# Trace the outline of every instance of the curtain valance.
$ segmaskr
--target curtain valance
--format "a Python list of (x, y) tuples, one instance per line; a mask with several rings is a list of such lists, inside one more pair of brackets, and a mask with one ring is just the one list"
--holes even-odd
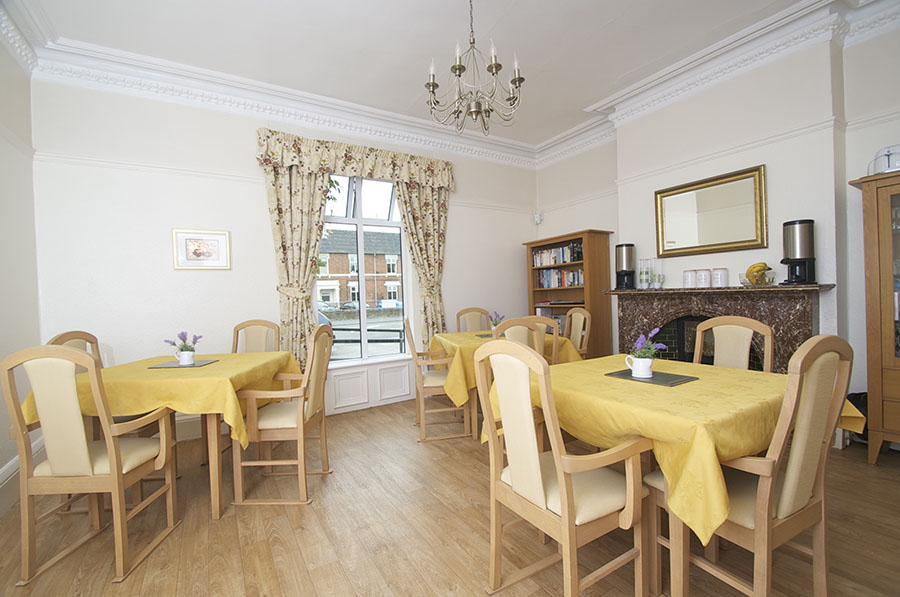
[(258, 129), (258, 162), (263, 167), (285, 168), (295, 165), (304, 175), (316, 172), (387, 180), (440, 189), (455, 190), (451, 162), (381, 149), (366, 147), (339, 142), (311, 139), (268, 129)]

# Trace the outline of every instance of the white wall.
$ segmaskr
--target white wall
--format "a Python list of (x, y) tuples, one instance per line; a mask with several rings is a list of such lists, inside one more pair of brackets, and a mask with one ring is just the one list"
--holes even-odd
[[(267, 127), (325, 139), (338, 137), (278, 122), (45, 81), (34, 81), (35, 190), (42, 340), (69, 328), (87, 329), (96, 334), (115, 363), (167, 353), (163, 340), (183, 329), (205, 335), (200, 347), (203, 352), (229, 352), (233, 323), (249, 318), (278, 319), (277, 279), (262, 171), (256, 163), (256, 128)], [(515, 254), (534, 232), (529, 217), (535, 201), (534, 172), (455, 156), (431, 154), (454, 162), (457, 191), (452, 193), (443, 283), (448, 321), (460, 307), (479, 304), (511, 312), (524, 312), (526, 306), (524, 268), (491, 267), (494, 263), (525, 262)], [(225, 229), (232, 234), (232, 269), (228, 271), (173, 270), (171, 254), (171, 228)], [(357, 376), (350, 390), (379, 404), (379, 387)], [(363, 376), (361, 367), (341, 373)], [(338, 140), (371, 144), (364, 140), (342, 137)], [(388, 393), (396, 399), (396, 384)]]
[[(38, 292), (35, 251), (32, 179), (30, 85), (28, 74), (22, 69), (4, 45), (0, 43), (0, 280), (3, 280), (0, 295), (0, 359), (19, 349), (37, 344), (39, 340)], [(5, 483), (16, 470), (16, 444), (7, 435), (10, 423), (6, 407), (1, 407), (0, 415), (0, 484)], [(17, 495), (17, 485), (11, 482), (3, 487)], [(6, 504), (4, 491), (0, 504)]]

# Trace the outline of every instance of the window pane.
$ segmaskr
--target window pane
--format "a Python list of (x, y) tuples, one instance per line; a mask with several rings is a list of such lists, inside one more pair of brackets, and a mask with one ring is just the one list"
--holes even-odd
[(401, 253), (401, 232), (399, 227), (377, 226), (364, 226), (364, 237), (365, 265), (365, 291), (367, 302), (375, 308), (368, 309), (367, 340), (367, 350), (370, 357), (402, 353), (403, 347), (403, 323), (402, 266), (398, 257)]
[(396, 222), (401, 222), (401, 216), (396, 197), (395, 198), (392, 205), (391, 217), (391, 221)]
[(329, 194), (329, 198), (326, 202), (326, 216), (351, 217), (351, 215), (348, 211), (349, 202), (348, 200), (349, 178), (345, 176), (332, 175), (331, 179), (337, 186), (331, 189)]
[(318, 312), (319, 323), (331, 323), (334, 331), (334, 343), (332, 353), (333, 360), (361, 358), (360, 304), (358, 297), (359, 278), (356, 272), (350, 272), (350, 255), (357, 255), (357, 225), (325, 223), (319, 254), (328, 254), (328, 262), (327, 273), (320, 273), (317, 282)]
[(361, 217), (368, 219), (388, 220), (390, 216), (390, 210), (393, 186), (392, 182), (364, 179), (362, 181), (360, 193)]

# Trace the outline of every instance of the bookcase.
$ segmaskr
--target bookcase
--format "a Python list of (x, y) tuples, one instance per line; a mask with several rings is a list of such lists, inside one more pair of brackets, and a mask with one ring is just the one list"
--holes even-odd
[(532, 241), (525, 244), (528, 286), (529, 310), (531, 314), (549, 316), (560, 322), (560, 330), (562, 334), (566, 312), (573, 307), (585, 307), (591, 314), (592, 324), (588, 346), (588, 358), (610, 355), (612, 351), (611, 318), (610, 296), (604, 292), (610, 289), (610, 272), (609, 231), (597, 230), (585, 230), (578, 232)]

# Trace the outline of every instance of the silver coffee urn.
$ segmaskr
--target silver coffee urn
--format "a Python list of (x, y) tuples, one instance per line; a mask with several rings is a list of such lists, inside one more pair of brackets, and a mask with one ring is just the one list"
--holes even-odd
[(616, 290), (635, 289), (635, 270), (636, 266), (635, 251), (635, 247), (633, 243), (625, 243), (615, 245), (616, 273)]
[(793, 220), (783, 223), (783, 251), (784, 257), (780, 262), (788, 266), (787, 279), (781, 284), (790, 285), (815, 284), (815, 259), (814, 220), (809, 219)]

